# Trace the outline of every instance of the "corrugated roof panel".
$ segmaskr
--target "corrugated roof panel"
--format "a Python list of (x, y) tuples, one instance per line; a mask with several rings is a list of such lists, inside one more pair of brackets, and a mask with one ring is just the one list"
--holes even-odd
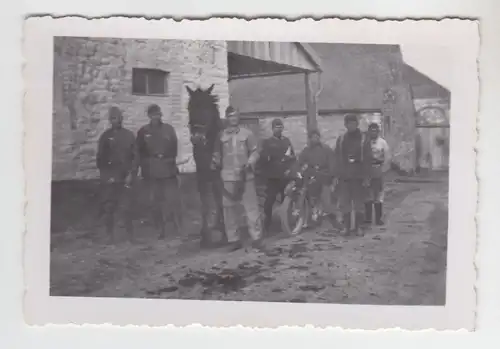
[[(264, 42), (242, 41), (229, 41), (227, 44), (228, 52), (243, 56), (251, 57), (256, 59), (285, 65), (307, 71), (318, 71), (320, 63), (314, 61), (314, 59), (299, 43), (289, 42)], [(283, 67), (277, 67), (277, 72), (281, 71)]]

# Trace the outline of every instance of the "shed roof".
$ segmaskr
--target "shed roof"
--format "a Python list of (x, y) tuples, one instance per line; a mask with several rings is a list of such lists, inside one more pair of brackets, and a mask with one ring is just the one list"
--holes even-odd
[(256, 41), (227, 41), (229, 80), (256, 77), (282, 75), (309, 72), (321, 71), (321, 65), (319, 57), (309, 45), (297, 42), (278, 42)]
[[(394, 74), (401, 74), (390, 70), (395, 66), (399, 67), (403, 64), (401, 51), (398, 45), (348, 44), (336, 44), (312, 43), (307, 45), (318, 55), (321, 62), (322, 72), (322, 89), (318, 102), (318, 110), (336, 110), (357, 109), (372, 110), (381, 109), (383, 104), (383, 93), (393, 82)], [(230, 88), (231, 103), (243, 112), (258, 112), (301, 111), (306, 109), (304, 96), (305, 90), (303, 75), (289, 75), (230, 81)]]

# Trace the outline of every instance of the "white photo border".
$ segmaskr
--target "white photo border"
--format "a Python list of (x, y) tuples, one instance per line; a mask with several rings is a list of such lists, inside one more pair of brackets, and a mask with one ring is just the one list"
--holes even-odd
[[(53, 324), (99, 324), (161, 326), (170, 325), (183, 326), (198, 324), (217, 327), (236, 326), (261, 327), (298, 326), (334, 327), (371, 330), (386, 328), (454, 330), (461, 329), (474, 330), (476, 302), (475, 286), (476, 216), (478, 185), (476, 175), (476, 129), (479, 99), (479, 80), (478, 73), (479, 37), (478, 22), (470, 20), (447, 19), (436, 21), (428, 20), (380, 21), (375, 20), (305, 19), (294, 21), (275, 19), (213, 19), (197, 21), (152, 20), (125, 18), (94, 19), (41, 17), (26, 20), (24, 33), (25, 81), (24, 115), (25, 131), (24, 147), (26, 183), (26, 219), (27, 229), (24, 241), (24, 267), (25, 287), (24, 310), (26, 323), (34, 325)], [(453, 58), (452, 65), (451, 136), (448, 251), (446, 294), (446, 306), (387, 306), (242, 302), (56, 297), (49, 297), (50, 231), (50, 185), (52, 173), (52, 106), (53, 36), (117, 37), (130, 38), (216, 40), (246, 40), (324, 42), (429, 45), (442, 45), (450, 48)]]

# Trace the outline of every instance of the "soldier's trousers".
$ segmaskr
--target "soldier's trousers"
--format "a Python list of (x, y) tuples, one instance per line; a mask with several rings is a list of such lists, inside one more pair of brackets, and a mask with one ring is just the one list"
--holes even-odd
[(200, 196), (201, 204), (202, 227), (210, 229), (221, 229), (223, 224), (222, 219), (222, 181), (219, 179), (213, 179), (207, 180), (200, 176), (197, 179), (198, 188)]
[(340, 179), (338, 183), (338, 202), (339, 210), (344, 214), (350, 213), (354, 210), (356, 212), (364, 212), (364, 205), (366, 197), (366, 189), (363, 185), (363, 180), (355, 178), (356, 179)]
[(181, 194), (177, 177), (173, 177), (169, 178), (155, 178), (147, 179), (146, 183), (148, 187), (149, 199), (156, 227), (160, 228), (162, 233), (165, 233), (165, 224), (168, 222), (173, 222), (178, 234), (182, 228), (182, 205)]
[(132, 189), (125, 187), (124, 183), (120, 182), (116, 182), (114, 183), (104, 183), (101, 185), (102, 207), (108, 231), (111, 232), (114, 227), (116, 215), (118, 211), (121, 211), (122, 218), (126, 228), (129, 232), (132, 228), (133, 202), (133, 196)]
[(224, 188), (223, 201), (224, 220), (228, 242), (235, 242), (240, 240), (240, 233), (243, 228), (248, 227), (248, 231), (252, 240), (259, 240), (262, 234), (261, 217), (254, 180), (247, 180), (244, 184), (244, 190), (241, 198), (235, 198), (227, 194), (236, 193), (239, 182), (229, 181), (223, 181)]
[(272, 222), (273, 207), (276, 201), (278, 195), (284, 196), (284, 191), (289, 180), (285, 179), (268, 178), (266, 184), (265, 198), (264, 205), (264, 213), (265, 225), (268, 229)]
[(372, 201), (376, 203), (383, 203), (384, 201), (385, 196), (384, 189), (384, 182), (382, 177), (377, 177), (379, 178), (372, 178), (370, 182), (370, 185), (368, 189), (368, 195), (367, 200)]

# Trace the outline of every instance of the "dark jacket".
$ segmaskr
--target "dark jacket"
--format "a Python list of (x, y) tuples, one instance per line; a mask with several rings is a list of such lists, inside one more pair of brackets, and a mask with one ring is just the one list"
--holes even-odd
[(123, 182), (129, 174), (135, 175), (137, 167), (137, 162), (138, 158), (134, 134), (129, 130), (122, 128), (116, 129), (110, 128), (101, 135), (98, 142), (98, 147), (96, 159), (97, 166), (100, 171), (100, 176), (103, 181), (107, 181), (112, 178), (115, 182)]
[(321, 143), (314, 145), (307, 145), (299, 156), (297, 164), (299, 171), (306, 163), (309, 169), (305, 172), (318, 176), (325, 185), (329, 185), (333, 179), (334, 173), (334, 154), (332, 149), (328, 145)]
[(335, 150), (335, 176), (341, 179), (365, 179), (371, 177), (372, 156), (370, 143), (368, 137), (359, 130), (352, 133), (345, 133), (337, 139)]
[(157, 126), (149, 124), (145, 125), (138, 131), (137, 138), (137, 144), (140, 160), (140, 164), (143, 178), (147, 179), (152, 178), (168, 178), (175, 177), (179, 172), (176, 164), (176, 160), (178, 153), (178, 140), (174, 128), (170, 125), (166, 123), (162, 123)]
[(265, 178), (282, 179), (286, 177), (285, 172), (290, 169), (291, 165), (295, 162), (295, 154), (289, 138), (283, 136), (280, 138), (273, 136), (272, 137), (265, 139), (262, 144), (260, 159), (258, 164), (260, 172)]

